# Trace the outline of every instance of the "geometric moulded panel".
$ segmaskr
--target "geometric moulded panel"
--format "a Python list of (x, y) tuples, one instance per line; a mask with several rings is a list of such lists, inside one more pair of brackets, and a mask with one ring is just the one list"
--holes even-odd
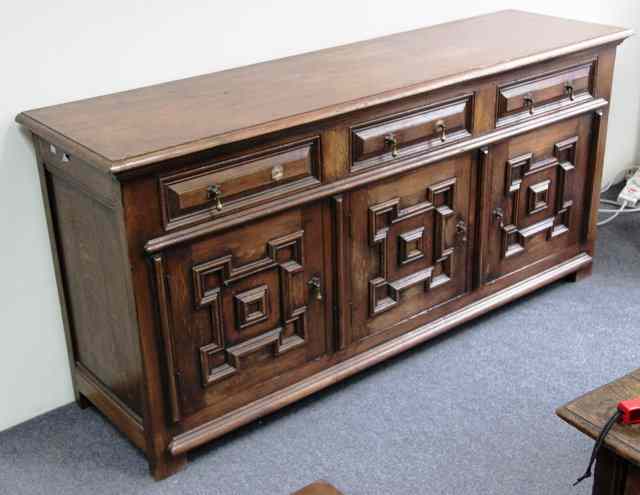
[[(456, 222), (458, 218), (454, 210), (456, 187), (456, 177), (426, 187), (426, 200), (402, 209), (400, 198), (395, 198), (369, 207), (368, 212), (369, 244), (376, 252), (378, 263), (378, 271), (375, 277), (369, 281), (369, 316), (373, 317), (397, 306), (402, 301), (403, 293), (412, 288), (421, 287), (426, 292), (447, 283), (451, 280), (453, 268), (456, 234)], [(391, 281), (392, 265), (397, 259), (398, 266), (404, 269), (425, 258), (433, 260), (427, 267), (424, 262), (417, 264), (415, 271)], [(425, 219), (420, 226), (401, 231), (394, 237), (391, 227), (397, 225), (402, 226), (405, 221), (415, 220), (417, 216)], [(397, 258), (391, 259), (391, 242), (397, 243)], [(426, 224), (434, 226), (431, 231), (427, 231)]]
[[(570, 227), (570, 219), (573, 202), (569, 197), (570, 183), (575, 161), (576, 147), (578, 140), (577, 136), (559, 142), (554, 145), (552, 156), (537, 161), (531, 152), (507, 160), (505, 183), (505, 194), (508, 200), (507, 209), (510, 213), (502, 226), (502, 257), (508, 258), (524, 252), (529, 241), (538, 235), (544, 235), (549, 240), (567, 233)], [(525, 227), (518, 227), (519, 220), (523, 201), (527, 216), (534, 216), (550, 209), (549, 216)], [(532, 183), (524, 192), (522, 187), (524, 180), (540, 175), (542, 180)], [(555, 185), (556, 197), (551, 197), (552, 185)]]
[[(212, 338), (210, 342), (199, 349), (202, 375), (202, 385), (206, 387), (234, 374), (250, 365), (252, 356), (262, 353), (275, 357), (305, 344), (306, 322), (306, 290), (304, 279), (303, 231), (298, 231), (272, 240), (267, 243), (264, 257), (256, 261), (237, 267), (233, 264), (233, 255), (228, 255), (195, 265), (192, 269), (195, 308), (208, 308), (211, 314)], [(223, 321), (223, 298), (227, 289), (235, 282), (248, 280), (252, 277), (269, 271), (278, 273), (273, 287), (263, 283), (244, 291), (231, 295), (233, 303), (234, 321)], [(277, 317), (274, 313), (272, 290), (279, 294), (279, 318), (276, 326), (233, 345), (226, 345), (225, 326), (233, 325), (233, 330), (243, 336), (243, 331)]]

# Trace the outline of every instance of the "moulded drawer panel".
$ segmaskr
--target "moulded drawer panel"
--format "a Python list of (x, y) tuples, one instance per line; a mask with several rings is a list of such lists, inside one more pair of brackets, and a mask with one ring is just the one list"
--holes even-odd
[(470, 94), (455, 99), (383, 118), (356, 126), (352, 128), (352, 171), (366, 168), (417, 153), (426, 151), (458, 141), (471, 135), (471, 116), (473, 99)]
[(160, 178), (165, 228), (169, 229), (226, 214), (242, 208), (271, 201), (287, 193), (318, 185), (321, 181), (319, 137), (272, 147), (262, 151), (246, 154), (232, 159), (217, 161), (196, 169)]

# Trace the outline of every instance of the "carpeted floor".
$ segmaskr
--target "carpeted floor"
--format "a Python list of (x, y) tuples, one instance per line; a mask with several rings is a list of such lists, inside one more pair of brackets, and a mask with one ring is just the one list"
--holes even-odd
[(65, 406), (0, 434), (0, 494), (73, 494), (287, 494), (319, 478), (330, 481), (347, 494), (590, 494), (590, 480), (573, 489), (570, 484), (584, 469), (592, 443), (553, 415), (555, 408), (580, 394), (640, 366), (637, 321), (632, 318), (640, 299), (640, 216), (630, 214), (602, 228), (594, 276), (578, 284), (560, 282), (464, 327), (251, 425), (193, 453), (188, 469), (158, 484), (148, 476), (146, 460), (95, 410), (80, 411), (75, 405)]

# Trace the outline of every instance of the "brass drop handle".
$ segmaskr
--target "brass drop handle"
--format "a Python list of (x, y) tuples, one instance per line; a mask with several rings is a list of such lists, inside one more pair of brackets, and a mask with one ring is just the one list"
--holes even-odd
[(525, 108), (526, 107), (529, 113), (529, 114), (533, 115), (534, 111), (534, 100), (532, 95), (528, 95), (524, 97)]
[(439, 138), (441, 142), (445, 142), (447, 138), (447, 128), (446, 123), (442, 120), (440, 120), (436, 122), (436, 129), (439, 135)]
[(221, 211), (223, 207), (221, 196), (222, 195), (221, 188), (217, 185), (214, 184), (207, 187), (207, 196), (209, 200), (215, 201), (215, 208), (217, 211)]
[(467, 234), (468, 228), (465, 221), (460, 218), (456, 225), (456, 244), (463, 244), (467, 242)]
[(319, 275), (314, 275), (308, 282), (309, 288), (315, 299), (319, 301), (323, 300), (321, 280)]
[(565, 90), (571, 102), (575, 100), (575, 95), (573, 83), (571, 81), (567, 82), (565, 86)]
[(391, 154), (394, 158), (398, 156), (398, 143), (397, 138), (392, 134), (390, 134), (386, 136), (385, 135), (384, 140), (385, 146), (392, 148), (391, 149)]
[(500, 228), (504, 228), (504, 213), (502, 209), (498, 207), (493, 210), (493, 215), (495, 219), (495, 220), (499, 222), (499, 226)]

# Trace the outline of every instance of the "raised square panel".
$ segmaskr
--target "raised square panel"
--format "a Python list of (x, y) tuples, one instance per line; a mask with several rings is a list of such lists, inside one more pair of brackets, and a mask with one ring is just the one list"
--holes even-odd
[(399, 242), (398, 260), (401, 265), (404, 265), (422, 258), (424, 257), (424, 226), (401, 234), (398, 236)]
[(236, 324), (238, 328), (245, 328), (251, 325), (267, 320), (271, 312), (271, 306), (269, 294), (269, 289), (267, 285), (263, 285), (253, 289), (234, 295), (234, 301), (236, 316)]
[(549, 205), (549, 187), (551, 183), (550, 179), (542, 182), (531, 185), (528, 190), (528, 209), (527, 214), (532, 215), (538, 213), (546, 209)]

